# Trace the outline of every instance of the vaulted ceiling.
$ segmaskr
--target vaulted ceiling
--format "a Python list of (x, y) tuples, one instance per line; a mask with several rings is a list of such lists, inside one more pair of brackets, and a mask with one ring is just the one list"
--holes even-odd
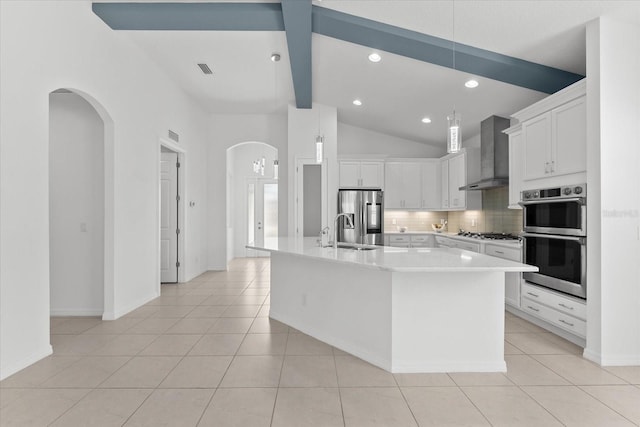
[[(336, 106), (340, 122), (434, 145), (444, 145), (446, 117), (455, 108), (462, 116), (463, 137), (478, 134), (480, 121), (493, 114), (506, 116), (581, 78), (585, 71), (585, 23), (606, 13), (640, 25), (640, 1), (483, 1), (323, 0), (284, 0), (280, 2), (232, 2), (93, 3), (94, 12), (115, 30), (124, 32), (136, 43), (188, 93), (212, 113), (281, 113), (289, 102), (306, 109), (314, 102)], [(213, 75), (203, 75), (197, 63), (207, 63), (213, 71)], [(383, 57), (379, 63), (372, 63), (366, 57), (375, 50)], [(481, 84), (475, 89), (465, 88), (464, 82), (473, 77)], [(281, 62), (269, 61), (272, 53), (280, 53)], [(361, 99), (362, 106), (353, 106), (353, 99)], [(420, 121), (424, 116), (432, 119), (429, 125)]]

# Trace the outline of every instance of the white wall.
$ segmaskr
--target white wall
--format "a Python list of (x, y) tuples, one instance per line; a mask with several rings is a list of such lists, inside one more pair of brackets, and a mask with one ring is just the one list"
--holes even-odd
[(404, 139), (357, 127), (338, 122), (338, 155), (345, 158), (367, 156), (409, 158), (415, 157), (426, 158), (437, 158), (446, 154), (446, 146), (437, 147), (423, 143)]
[(49, 354), (49, 197), (48, 192), (49, 116), (49, 93), (59, 88), (68, 88), (88, 94), (105, 123), (105, 229), (105, 286), (113, 291), (105, 297), (105, 317), (115, 318), (157, 296), (159, 291), (159, 140), (171, 128), (180, 134), (180, 144), (186, 151), (187, 199), (197, 202), (186, 218), (186, 262), (187, 278), (202, 272), (205, 266), (207, 217), (206, 208), (206, 115), (122, 33), (111, 31), (91, 10), (91, 2), (50, 1), (0, 2), (0, 110), (2, 126), (0, 134), (0, 379)]
[[(277, 159), (278, 153), (276, 149), (263, 143), (252, 142), (254, 143), (245, 143), (231, 148), (227, 151), (233, 152), (233, 161), (232, 165), (233, 175), (233, 179), (231, 187), (232, 193), (230, 202), (232, 203), (234, 214), (227, 221), (232, 225), (233, 233), (231, 237), (233, 240), (233, 257), (245, 257), (247, 253), (245, 246), (247, 242), (247, 192), (246, 187), (249, 182), (255, 182), (259, 179), (273, 179), (273, 161)], [(253, 172), (252, 162), (263, 157), (265, 157), (265, 173), (264, 177)]]
[(588, 230), (587, 234), (588, 250), (588, 320), (586, 357), (604, 365), (640, 365), (640, 192), (638, 185), (640, 181), (640, 144), (639, 140), (640, 128), (640, 27), (606, 18), (590, 22), (587, 28), (587, 105)]
[(104, 306), (104, 124), (94, 108), (80, 96), (72, 93), (55, 93), (50, 95), (50, 127), (49, 190), (50, 263), (51, 315), (103, 315)]
[(227, 217), (228, 209), (224, 204), (226, 200), (227, 164), (227, 149), (239, 143), (251, 141), (259, 141), (270, 145), (278, 149), (279, 163), (279, 231), (280, 235), (286, 235), (287, 225), (287, 200), (285, 196), (287, 191), (287, 117), (283, 115), (226, 115), (220, 114), (209, 116), (209, 140), (207, 157), (208, 167), (207, 188), (209, 208), (208, 225), (208, 270), (227, 270), (228, 251), (232, 249), (227, 247), (227, 230), (232, 224)]

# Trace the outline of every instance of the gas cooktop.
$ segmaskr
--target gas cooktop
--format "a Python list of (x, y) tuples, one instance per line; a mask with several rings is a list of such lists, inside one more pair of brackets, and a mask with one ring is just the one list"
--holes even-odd
[(490, 232), (482, 233), (478, 233), (465, 231), (461, 231), (457, 234), (460, 236), (472, 238), (491, 240), (520, 240), (519, 236), (513, 234), (503, 233), (488, 233)]

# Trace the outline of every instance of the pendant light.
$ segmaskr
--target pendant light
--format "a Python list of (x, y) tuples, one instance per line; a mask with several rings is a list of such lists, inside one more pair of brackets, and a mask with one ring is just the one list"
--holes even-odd
[[(461, 148), (460, 115), (456, 113), (454, 104), (453, 114), (447, 117), (448, 130), (447, 133), (447, 153), (455, 153), (459, 152)], [(454, 73), (456, 69), (455, 62), (455, 0), (451, 3), (453, 4), (452, 17), (452, 50), (453, 62), (452, 62)]]
[(319, 135), (317, 136), (316, 137), (316, 163), (321, 164), (323, 161), (323, 154), (324, 136)]
[(278, 160), (274, 160), (273, 163), (273, 178), (274, 180), (278, 180), (279, 165), (279, 161)]

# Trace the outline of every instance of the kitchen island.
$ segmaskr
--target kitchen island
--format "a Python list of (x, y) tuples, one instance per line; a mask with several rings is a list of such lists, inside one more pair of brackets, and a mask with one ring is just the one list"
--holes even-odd
[(269, 251), (271, 255), (271, 296), (270, 317), (391, 372), (506, 372), (504, 357), (504, 272), (537, 271), (536, 267), (459, 249), (443, 248), (402, 248), (382, 247), (359, 249), (319, 247), (313, 239), (280, 238), (268, 241), (262, 246), (248, 246), (252, 249)]

